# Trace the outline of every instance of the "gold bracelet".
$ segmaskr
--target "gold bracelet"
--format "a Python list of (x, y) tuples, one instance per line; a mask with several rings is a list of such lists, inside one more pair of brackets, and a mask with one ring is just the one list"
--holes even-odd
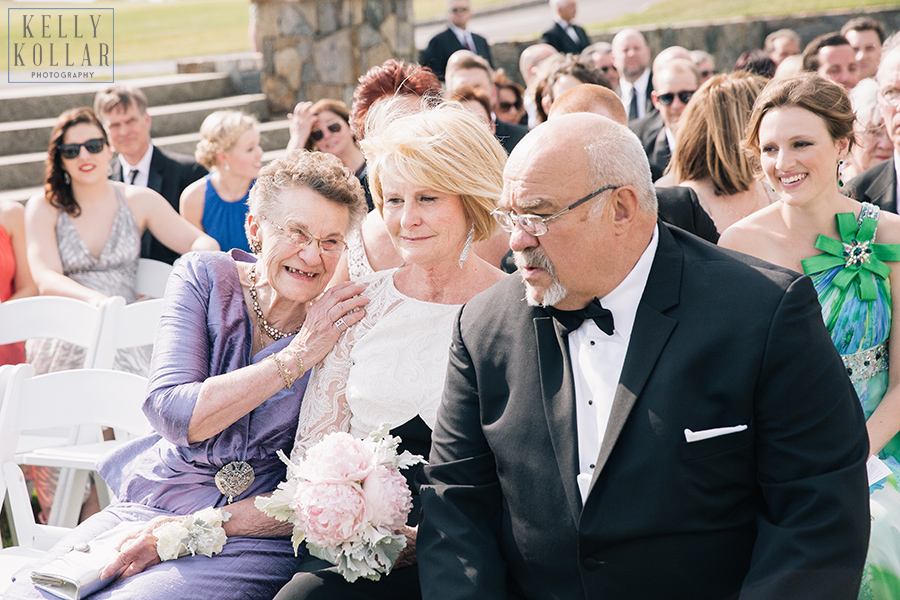
[(294, 358), (298, 366), (299, 370), (298, 374), (295, 378), (295, 380), (302, 378), (305, 372), (302, 358), (300, 355), (299, 351), (295, 349), (288, 345), (286, 348), (287, 352)]
[(279, 359), (274, 352), (270, 357), (276, 365), (276, 367), (283, 382), (284, 388), (285, 390), (290, 389), (294, 382), (295, 381), (293, 377), (287, 369), (283, 362)]

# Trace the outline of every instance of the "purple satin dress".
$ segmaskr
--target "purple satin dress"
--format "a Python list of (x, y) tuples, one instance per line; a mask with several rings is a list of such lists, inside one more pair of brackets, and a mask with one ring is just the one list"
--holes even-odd
[[(287, 345), (291, 338), (284, 338), (251, 357), (252, 328), (234, 261), (253, 262), (254, 257), (235, 249), (230, 254), (209, 252), (188, 254), (176, 265), (166, 290), (165, 303), (154, 348), (148, 394), (143, 409), (157, 433), (135, 440), (108, 455), (98, 467), (118, 500), (80, 525), (49, 554), (56, 555), (78, 542), (87, 541), (122, 521), (149, 520), (159, 515), (188, 514), (209, 506), (224, 507), (228, 502), (215, 486), (214, 476), (221, 466), (233, 460), (244, 460), (254, 468), (255, 480), (235, 501), (271, 491), (286, 477), (286, 467), (275, 454), (279, 449), (290, 455), (308, 374), (297, 381), (290, 390), (281, 391), (216, 436), (194, 445), (187, 442), (188, 423), (202, 383), (207, 377), (228, 372), (261, 361)], [(136, 576), (115, 583), (89, 598), (185, 600), (271, 598), (291, 578), (304, 556), (295, 557), (288, 537), (273, 538), (230, 536), (221, 555), (186, 557), (156, 565)], [(18, 573), (5, 598), (51, 598), (30, 585), (30, 567)]]

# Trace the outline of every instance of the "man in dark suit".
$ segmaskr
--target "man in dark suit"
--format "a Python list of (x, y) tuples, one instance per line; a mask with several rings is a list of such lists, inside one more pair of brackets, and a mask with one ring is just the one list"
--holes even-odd
[[(167, 151), (153, 145), (150, 138), (151, 118), (147, 111), (147, 98), (140, 89), (126, 86), (116, 85), (98, 93), (94, 102), (94, 110), (103, 123), (110, 137), (111, 144), (118, 153), (118, 159), (113, 164), (110, 179), (151, 188), (166, 198), (175, 210), (179, 211), (181, 193), (191, 183), (204, 176), (208, 172), (191, 157)], [(141, 257), (154, 259), (172, 264), (180, 255), (166, 247), (146, 231), (142, 239)]]
[(554, 25), (542, 34), (541, 42), (552, 46), (562, 53), (579, 54), (590, 45), (590, 41), (584, 29), (573, 22), (577, 12), (577, 0), (550, 0), (550, 6), (554, 13)]
[(690, 60), (674, 59), (662, 63), (653, 73), (651, 99), (656, 110), (645, 117), (629, 124), (642, 143), (650, 163), (652, 180), (656, 181), (663, 175), (673, 153), (678, 123), (687, 103), (700, 84), (700, 72)]
[(468, 30), (467, 26), (471, 13), (470, 0), (448, 0), (447, 6), (448, 12), (448, 28), (431, 39), (427, 47), (422, 54), (420, 63), (424, 66), (431, 68), (441, 81), (445, 81), (445, 72), (448, 59), (456, 51), (466, 49), (484, 58), (493, 67), (490, 47), (486, 39)]
[(463, 50), (456, 53), (449, 61), (446, 76), (446, 94), (448, 98), (454, 99), (454, 90), (464, 87), (470, 87), (484, 92), (491, 100), (491, 117), (495, 127), (495, 135), (508, 154), (528, 131), (527, 127), (502, 122), (496, 118), (493, 109), (497, 102), (497, 89), (493, 82), (493, 72), (486, 60), (467, 51)]
[(867, 437), (861, 407), (823, 323), (815, 291), (807, 277), (708, 244), (657, 221), (648, 166), (639, 142), (627, 128), (597, 115), (573, 114), (551, 119), (527, 135), (507, 161), (498, 219), (508, 231), (520, 272), (472, 299), (460, 312), (455, 327), (444, 394), (433, 434), (433, 448), (420, 490), (424, 510), (416, 543), (424, 599), (734, 599), (850, 600), (857, 597), (868, 542)]
[(900, 93), (896, 92), (900, 89), (900, 35), (894, 34), (885, 41), (881, 61), (876, 78), (879, 85), (878, 102), (888, 134), (894, 146), (894, 154), (893, 159), (886, 160), (868, 169), (849, 182), (848, 189), (851, 196), (860, 201), (873, 203), (890, 212), (898, 213), (898, 165), (900, 165)]
[(652, 75), (650, 68), (650, 50), (643, 35), (635, 29), (625, 29), (616, 34), (612, 41), (612, 49), (615, 65), (620, 77), (616, 92), (622, 100), (625, 107), (629, 122), (642, 118), (656, 110), (652, 103), (651, 94), (653, 90)]

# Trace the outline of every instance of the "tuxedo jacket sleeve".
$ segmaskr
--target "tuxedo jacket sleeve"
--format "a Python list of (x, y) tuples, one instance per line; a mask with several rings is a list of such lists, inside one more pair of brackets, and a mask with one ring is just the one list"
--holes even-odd
[[(148, 177), (148, 187), (163, 196), (177, 213), (180, 206), (180, 195), (186, 187), (206, 174), (207, 170), (196, 162), (192, 157), (164, 150), (160, 147), (154, 146)], [(141, 243), (141, 257), (154, 259), (172, 264), (180, 255), (164, 245), (151, 235), (149, 231), (145, 231)], [(121, 163), (115, 161), (111, 179), (118, 181), (123, 181)]]
[(701, 206), (695, 191), (687, 186), (673, 186), (669, 187), (656, 187), (659, 218), (666, 223), (676, 226), (714, 244), (718, 242), (719, 234), (713, 221)]
[(896, 201), (897, 193), (897, 179), (893, 159), (888, 159), (866, 170), (850, 181), (847, 186), (850, 196), (861, 202), (868, 202), (876, 205), (887, 211), (897, 213)]
[[(460, 312), (454, 334), (444, 395), (434, 431), (431, 458), (420, 487), (423, 509), (416, 548), (425, 600), (522, 598), (537, 599), (655, 598), (701, 600), (784, 598), (849, 600), (856, 598), (868, 540), (867, 439), (860, 405), (822, 321), (815, 292), (808, 278), (715, 248), (681, 231), (661, 226), (659, 247), (637, 314), (626, 358), (588, 496), (583, 504), (575, 482), (578, 466), (573, 383), (567, 347), (545, 310), (525, 305), (522, 280), (513, 275), (470, 301)], [(684, 431), (748, 425), (738, 433), (687, 444)]]

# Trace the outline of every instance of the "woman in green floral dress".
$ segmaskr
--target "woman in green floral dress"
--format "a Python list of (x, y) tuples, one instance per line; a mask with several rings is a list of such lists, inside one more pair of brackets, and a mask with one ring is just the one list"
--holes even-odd
[(870, 460), (870, 506), (872, 514), (871, 540), (859, 598), (900, 599), (900, 460), (900, 362), (891, 367), (891, 357), (900, 360), (900, 336), (889, 336), (894, 322), (890, 299), (899, 293), (900, 277), (891, 277), (892, 268), (900, 262), (900, 217), (841, 195), (839, 166), (853, 143), (854, 114), (844, 88), (811, 73), (770, 83), (757, 99), (743, 143), (758, 157), (762, 171), (781, 200), (735, 224), (722, 235), (719, 244), (810, 275), (819, 297), (823, 318), (860, 399), (866, 417), (871, 453), (881, 461)]

